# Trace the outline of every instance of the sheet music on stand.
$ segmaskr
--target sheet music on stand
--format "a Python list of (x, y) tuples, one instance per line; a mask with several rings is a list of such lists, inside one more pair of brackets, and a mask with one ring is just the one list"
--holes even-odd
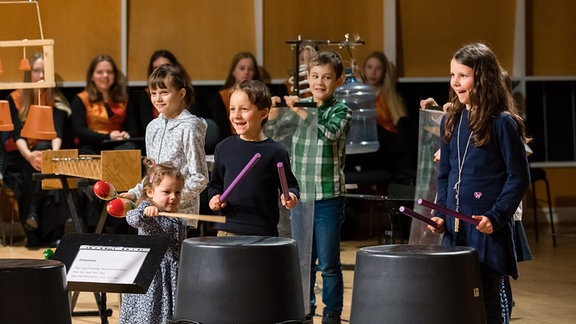
[(52, 259), (63, 262), (66, 266), (67, 272), (68, 288), (73, 291), (79, 291), (145, 293), (148, 288), (169, 245), (169, 238), (157, 236), (98, 234), (76, 233), (69, 233), (63, 237)]
[(75, 258), (68, 272), (67, 278), (68, 282), (72, 283), (76, 282), (93, 283), (130, 284), (134, 282), (139, 270), (151, 248), (110, 246), (103, 246), (81, 245)]
[[(127, 293), (146, 293), (170, 244), (170, 239), (166, 237), (154, 236), (102, 234), (74, 233), (64, 235), (52, 259), (57, 260), (65, 264), (67, 273), (67, 280), (68, 290), (76, 292), (83, 291), (94, 292), (98, 306), (98, 314), (102, 324), (108, 323), (108, 318), (111, 314), (111, 310), (107, 309), (106, 302), (106, 292)], [(76, 315), (89, 315), (79, 311)], [(76, 301), (72, 301), (73, 306)]]

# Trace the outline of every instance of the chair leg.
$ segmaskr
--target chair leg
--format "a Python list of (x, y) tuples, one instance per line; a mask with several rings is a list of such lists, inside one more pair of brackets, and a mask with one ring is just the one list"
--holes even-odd
[(535, 186), (535, 182), (532, 182), (532, 195), (533, 209), (534, 221), (534, 225), (535, 241), (539, 243), (539, 231), (538, 224), (537, 209), (536, 190)]
[[(369, 237), (372, 237), (373, 223), (374, 213), (373, 209), (373, 205), (372, 201), (369, 201), (369, 220), (368, 233)], [(359, 208), (362, 208), (362, 201), (360, 201)], [(380, 229), (378, 229), (378, 236), (379, 234), (380, 235)], [(379, 241), (380, 240), (380, 236), (379, 237)]]
[(13, 246), (14, 228), (15, 219), (15, 215), (13, 212), (12, 216), (10, 228), (10, 246)]
[[(5, 226), (3, 216), (5, 215), (0, 215), (3, 218), (0, 218), (0, 228), (2, 239), (2, 245), (5, 246), (7, 245), (5, 230)], [(4, 188), (0, 187), (0, 197), (3, 197), (4, 193)]]
[(378, 240), (378, 244), (382, 244), (383, 242), (383, 235), (385, 235), (385, 229), (383, 234), (383, 232), (382, 225), (383, 227), (381, 216), (379, 213), (374, 216), (374, 203), (371, 199), (369, 202), (370, 206), (370, 217), (372, 220), (372, 217), (376, 217), (376, 223)]
[(20, 221), (20, 212), (18, 203), (16, 199), (14, 199), (14, 204), (12, 214), (10, 230), (10, 246), (14, 245), (13, 244), (14, 230), (14, 225), (16, 221)]
[(549, 214), (552, 237), (553, 245), (555, 247), (557, 246), (556, 237), (555, 225), (554, 223), (552, 206), (551, 201), (551, 196), (549, 186), (549, 181), (546, 179), (544, 179), (546, 187), (548, 203), (549, 210)]
[(0, 219), (0, 230), (2, 233), (2, 245), (5, 246), (6, 246), (6, 241), (4, 225), (4, 221)]

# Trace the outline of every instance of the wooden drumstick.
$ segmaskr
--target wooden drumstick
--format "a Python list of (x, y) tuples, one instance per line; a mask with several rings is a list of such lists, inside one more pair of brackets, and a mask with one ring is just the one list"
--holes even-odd
[(178, 218), (196, 220), (198, 220), (210, 222), (225, 223), (226, 221), (226, 217), (224, 216), (205, 215), (193, 214), (173, 213), (163, 212), (159, 212), (159, 215), (162, 216)]
[[(107, 211), (112, 217), (122, 218), (126, 217), (126, 213), (130, 210), (136, 208), (135, 204), (131, 200), (124, 198), (116, 198), (107, 203)], [(197, 220), (211, 222), (226, 223), (226, 217), (222, 216), (207, 215), (203, 215), (189, 214), (179, 213), (159, 212), (160, 217), (161, 216), (179, 218)]]

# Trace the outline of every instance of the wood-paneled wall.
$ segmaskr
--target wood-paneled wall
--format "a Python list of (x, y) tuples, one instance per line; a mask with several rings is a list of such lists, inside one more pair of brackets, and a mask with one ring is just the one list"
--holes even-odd
[[(89, 64), (93, 57), (103, 53), (111, 55), (116, 61), (120, 61), (121, 49), (121, 2), (116, 0), (81, 1), (73, 0), (52, 0), (40, 2), (40, 9), (44, 38), (54, 39), (54, 55), (56, 79), (62, 81), (69, 81), (84, 82)], [(34, 3), (14, 4), (0, 4), (0, 40), (37, 39), (41, 37)], [(22, 50), (12, 49), (8, 52), (0, 50), (0, 57), (3, 61), (5, 73), (0, 77), (0, 81), (22, 79), (22, 73), (17, 70), (17, 62), (22, 56)], [(28, 56), (39, 49), (29, 48), (27, 52)]]
[[(264, 65), (273, 78), (287, 77), (289, 69), (293, 67), (294, 53), (290, 46), (285, 43), (289, 40), (297, 40), (299, 35), (303, 40), (329, 40), (341, 42), (345, 40), (345, 34), (349, 34), (350, 40), (353, 40), (354, 35), (359, 35), (366, 45), (355, 46), (351, 53), (360, 65), (364, 59), (372, 50), (383, 50), (383, 0), (365, 0), (361, 1), (351, 0), (336, 1), (326, 0), (315, 1), (303, 0), (282, 1), (266, 0), (264, 4)], [(351, 56), (345, 49), (341, 49), (336, 46), (320, 46), (340, 52), (346, 64), (350, 64)]]
[(400, 29), (398, 64), (400, 74), (406, 77), (441, 76), (449, 76), (449, 62), (454, 51), (465, 43), (480, 41), (488, 43), (499, 58), (500, 63), (507, 69), (511, 71), (513, 60), (515, 0), (498, 0), (468, 1), (464, 3), (457, 3), (453, 1), (433, 1), (404, 0), (398, 1), (399, 7), (399, 31)]
[(152, 53), (156, 50), (162, 48), (170, 50), (187, 69), (193, 80), (222, 80), (226, 78), (232, 57), (239, 51), (247, 51), (255, 53), (256, 47), (253, 0), (165, 0), (161, 1), (153, 0), (138, 0), (130, 2), (129, 12), (128, 69), (129, 80), (145, 80), (147, 76), (146, 70)]
[(553, 76), (557, 75), (564, 76), (568, 75), (572, 76), (576, 75), (576, 1), (554, 0), (527, 0), (527, 21), (529, 21), (527, 28), (527, 74), (539, 76)]
[[(384, 50), (384, 13), (386, 0), (284, 0), (127, 0), (127, 31), (126, 44), (122, 44), (122, 0), (51, 0), (40, 2), (44, 36), (55, 40), (55, 64), (57, 79), (69, 82), (83, 82), (89, 62), (96, 54), (107, 53), (120, 62), (123, 47), (127, 49), (127, 73), (130, 81), (145, 81), (149, 57), (154, 50), (164, 48), (173, 51), (189, 71), (194, 81), (218, 82), (226, 78), (231, 58), (238, 51), (258, 52), (258, 40), (262, 41), (262, 64), (270, 79), (284, 79), (292, 65), (293, 53), (286, 41), (298, 39), (343, 40), (345, 34), (358, 34), (367, 45), (355, 47), (354, 54), (359, 63), (373, 50)], [(512, 69), (516, 0), (495, 0), (471, 1), (457, 5), (451, 0), (422, 1), (418, 0), (397, 0), (397, 63), (401, 77), (428, 77), (447, 76), (448, 62), (453, 51), (466, 42), (484, 40), (492, 46), (505, 68)], [(526, 70), (529, 75), (541, 76), (556, 75), (576, 75), (576, 23), (576, 2), (561, 0), (526, 0)], [(0, 40), (10, 40), (40, 38), (34, 3), (21, 5), (5, 4), (0, 5)], [(11, 78), (19, 80), (22, 74), (15, 67), (23, 52), (19, 49), (0, 49), (0, 57), (4, 66), (4, 74), (0, 76), (0, 82)], [(262, 4), (262, 26), (256, 26), (258, 13), (256, 4)], [(345, 60), (351, 59), (346, 51), (341, 51)], [(35, 49), (28, 49), (29, 54)]]

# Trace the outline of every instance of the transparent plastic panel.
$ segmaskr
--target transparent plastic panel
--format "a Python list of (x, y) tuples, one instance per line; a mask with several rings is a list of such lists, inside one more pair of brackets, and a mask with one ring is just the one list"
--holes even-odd
[[(306, 121), (301, 120), (290, 108), (283, 107), (281, 108), (274, 108), (270, 118), (265, 127), (265, 132), (268, 137), (284, 145), (290, 153), (292, 170), (299, 182), (301, 198), (296, 207), (289, 212), (282, 206), (280, 207), (281, 213), (280, 217), (279, 232), (281, 236), (292, 237), (297, 243), (298, 247), (303, 290), (306, 313), (310, 312), (310, 278), (314, 207), (315, 188), (313, 178), (314, 180), (315, 168), (313, 164), (309, 165), (305, 168), (295, 167), (294, 154), (296, 139), (306, 137), (310, 143), (317, 143), (317, 108), (298, 108), (307, 110), (308, 114)], [(307, 150), (304, 155), (313, 162), (317, 154), (317, 145), (307, 145)]]
[[(420, 198), (430, 201), (435, 201), (437, 190), (438, 163), (434, 163), (434, 153), (440, 148), (440, 123), (444, 113), (443, 111), (431, 110), (420, 110), (419, 121), (419, 140), (416, 183), (415, 194), (415, 201)], [(409, 244), (439, 244), (441, 241), (441, 236), (435, 234), (428, 230), (426, 223), (414, 219), (411, 223), (411, 229), (410, 233)], [(431, 210), (415, 204), (414, 211), (420, 214), (428, 217), (432, 217)]]

